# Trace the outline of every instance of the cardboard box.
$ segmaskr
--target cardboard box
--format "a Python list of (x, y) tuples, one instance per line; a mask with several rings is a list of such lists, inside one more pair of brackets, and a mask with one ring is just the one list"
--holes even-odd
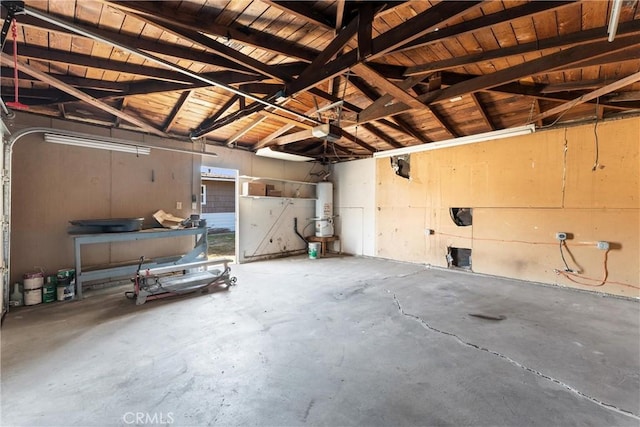
[(183, 228), (182, 222), (186, 219), (174, 216), (162, 210), (159, 210), (153, 214), (153, 217), (163, 226), (161, 227), (173, 229)]
[(242, 196), (267, 196), (266, 187), (265, 183), (254, 182), (244, 182), (242, 186)]

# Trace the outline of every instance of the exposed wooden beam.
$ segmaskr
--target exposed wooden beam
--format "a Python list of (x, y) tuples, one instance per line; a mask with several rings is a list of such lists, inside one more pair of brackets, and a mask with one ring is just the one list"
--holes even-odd
[(544, 94), (548, 93), (552, 93), (572, 91), (578, 91), (590, 89), (595, 89), (604, 86), (606, 83), (606, 81), (602, 79), (593, 80), (571, 81), (558, 83), (548, 84), (540, 91)]
[(313, 3), (309, 2), (291, 1), (261, 0), (261, 1), (279, 9), (286, 13), (293, 15), (304, 21), (321, 27), (328, 30), (336, 28), (336, 23), (332, 18), (317, 11), (312, 8)]
[[(228, 99), (221, 107), (217, 109), (215, 113), (208, 118), (203, 121), (197, 126), (196, 130), (199, 129), (205, 128), (214, 123), (240, 99), (240, 95), (234, 95)], [(200, 135), (196, 135), (199, 137)]]
[[(607, 38), (607, 27), (600, 27), (550, 38), (542, 39), (538, 41), (500, 48), (479, 53), (454, 57), (454, 58), (431, 62), (407, 68), (405, 75), (409, 76), (434, 72), (453, 68), (457, 68), (480, 62), (488, 61), (554, 48), (571, 47), (583, 44), (606, 40)], [(619, 24), (618, 35), (636, 35), (640, 34), (640, 19)], [(635, 58), (631, 54), (625, 58)]]
[[(200, 51), (182, 46), (163, 42), (156, 40), (146, 39), (142, 37), (134, 37), (106, 29), (75, 22), (74, 25), (80, 28), (91, 32), (101, 37), (112, 40), (125, 45), (129, 47), (139, 49), (151, 53), (164, 55), (195, 62), (212, 65), (239, 72), (253, 72), (248, 68), (243, 66), (236, 61), (232, 61), (210, 52), (206, 51)], [(33, 28), (39, 30), (45, 30), (56, 35), (63, 35), (81, 38), (85, 37), (50, 23), (42, 21), (34, 17), (27, 15), (20, 16), (20, 24), (28, 28)]]
[[(621, 37), (611, 42), (603, 41), (574, 47), (485, 75), (478, 76), (451, 86), (422, 95), (417, 98), (425, 104), (445, 101), (452, 98), (502, 85), (519, 79), (533, 75), (565, 68), (583, 60), (604, 55), (618, 50), (622, 50), (637, 44), (637, 39), (633, 37)], [(373, 111), (368, 108), (363, 111), (359, 117), (359, 122), (366, 122), (394, 115), (409, 110), (408, 106), (402, 103), (397, 103)]]
[(308, 139), (313, 138), (312, 134), (311, 129), (307, 129), (290, 134), (285, 135), (274, 139), (268, 144), (269, 146), (274, 145), (286, 145), (295, 142), (302, 141)]
[(170, 2), (130, 1), (100, 0), (103, 2), (119, 9), (151, 19), (159, 24), (175, 26), (190, 30), (222, 37), (232, 40), (270, 52), (284, 55), (291, 58), (295, 58), (310, 62), (315, 56), (315, 51), (301, 47), (286, 40), (268, 33), (253, 30), (249, 27), (243, 27), (232, 25), (220, 25), (215, 23), (213, 18), (207, 19), (207, 9), (203, 9), (198, 16), (189, 15), (184, 13), (176, 13)]
[[(416, 139), (422, 143), (432, 142), (418, 131), (405, 120), (399, 116), (396, 116), (392, 119), (395, 123), (384, 120), (380, 120), (379, 122), (384, 125), (393, 128), (393, 129), (404, 133)], [(374, 101), (380, 97), (379, 93), (372, 88), (369, 84), (359, 77), (353, 75), (348, 81), (368, 98), (372, 101)], [(357, 111), (358, 114), (361, 111)]]
[(336, 31), (338, 31), (342, 28), (344, 19), (345, 6), (346, 0), (337, 0), (336, 3), (336, 14), (335, 25), (334, 27)]
[[(368, 60), (372, 60), (398, 48), (406, 44), (439, 26), (442, 26), (480, 5), (481, 1), (466, 1), (464, 2), (441, 2), (401, 24), (376, 37), (372, 41), (372, 54)], [(309, 78), (299, 79), (287, 85), (287, 94), (293, 95), (341, 74), (358, 63), (357, 50), (352, 50), (328, 63)]]
[(301, 123), (300, 121), (275, 113), (264, 109), (261, 113), (273, 119), (283, 123), (291, 124), (297, 127), (309, 129), (313, 128), (313, 126), (309, 124), (305, 123)]
[(498, 24), (556, 9), (576, 3), (574, 0), (569, 1), (533, 1), (520, 6), (511, 7), (488, 15), (485, 15), (456, 24), (445, 27), (440, 26), (438, 31), (422, 35), (399, 47), (396, 51), (404, 51), (429, 44), (447, 38), (460, 36), (484, 28), (492, 27)]
[[(120, 111), (124, 111), (128, 103), (129, 98), (125, 97), (122, 97), (118, 103), (118, 108)], [(122, 118), (116, 116), (114, 121), (114, 125), (116, 128), (120, 127)], [(166, 130), (163, 131), (166, 132)]]
[(363, 63), (359, 63), (352, 68), (355, 73), (365, 80), (373, 83), (380, 89), (390, 95), (394, 98), (404, 103), (414, 109), (425, 109), (427, 108), (422, 102), (412, 95), (407, 92), (401, 87), (391, 82)]
[(626, 92), (621, 92), (607, 98), (608, 102), (617, 102), (636, 101), (640, 101), (640, 91), (630, 91)]
[(376, 137), (382, 140), (392, 147), (395, 148), (401, 148), (405, 146), (399, 143), (388, 135), (370, 123), (363, 124), (364, 129)]
[[(386, 110), (392, 102), (394, 98), (394, 96), (390, 94), (386, 94), (381, 96), (359, 113), (359, 121), (361, 121), (363, 116), (365, 117), (370, 116), (374, 116), (380, 112)], [(420, 75), (416, 76), (411, 76), (398, 84), (398, 88), (405, 91), (415, 86), (427, 77), (425, 76)]]
[(359, 8), (358, 21), (357, 37), (358, 45), (357, 49), (358, 55), (358, 61), (363, 61), (372, 55), (372, 39), (374, 11), (372, 3), (368, 3)]
[(479, 98), (478, 94), (474, 93), (471, 93), (470, 96), (477, 108), (483, 119), (491, 131), (496, 130), (496, 126), (491, 117)]
[(343, 130), (342, 134), (342, 138), (344, 138), (357, 145), (363, 148), (371, 153), (377, 152), (379, 150), (374, 147), (361, 140), (354, 135), (350, 133)]
[[(172, 82), (188, 83), (195, 82), (195, 80), (177, 72), (159, 68), (127, 63), (108, 59), (102, 59), (87, 55), (76, 54), (61, 50), (47, 49), (19, 44), (17, 49), (19, 57), (43, 61), (50, 61), (65, 64), (112, 71)], [(13, 46), (8, 44), (5, 49), (8, 54), (13, 54)]]
[(561, 113), (571, 108), (619, 89), (632, 84), (640, 80), (640, 72), (635, 73), (587, 94), (581, 96), (575, 99), (541, 113), (532, 118), (529, 122), (531, 122)]
[(435, 121), (438, 122), (441, 127), (453, 137), (457, 137), (460, 136), (453, 128), (443, 114), (438, 110), (436, 106), (430, 106), (429, 108)]
[[(115, 116), (120, 117), (130, 123), (133, 124), (150, 133), (161, 136), (166, 136), (166, 134), (160, 130), (140, 119), (125, 113), (88, 95), (81, 91), (54, 78), (43, 72), (21, 62), (18, 62), (18, 69), (37, 78), (43, 82), (59, 89), (97, 108)], [(13, 65), (13, 57), (5, 52), (0, 53), (2, 61), (8, 65)]]
[(179, 99), (174, 105), (168, 117), (167, 117), (163, 126), (163, 132), (169, 132), (177, 120), (183, 107), (194, 92), (193, 90), (181, 92)]
[(339, 53), (350, 40), (357, 34), (359, 26), (359, 19), (353, 19), (347, 26), (337, 34), (322, 52), (320, 52), (307, 68), (300, 74), (298, 78), (306, 78), (316, 72), (318, 68), (325, 64)]

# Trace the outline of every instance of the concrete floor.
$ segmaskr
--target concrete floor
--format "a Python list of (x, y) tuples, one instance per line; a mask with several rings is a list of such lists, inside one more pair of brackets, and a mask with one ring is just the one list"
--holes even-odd
[[(155, 301), (137, 307), (122, 295), (130, 286), (90, 291), (84, 301), (36, 306), (10, 312), (2, 329), (2, 425), (125, 425), (129, 424), (222, 425), (352, 425), (381, 426), (416, 425), (600, 425), (640, 425), (640, 312), (638, 302), (553, 287), (373, 259), (347, 257), (312, 260), (297, 257), (231, 267), (239, 285), (227, 291)], [(503, 315), (505, 320), (488, 320), (468, 314)]]

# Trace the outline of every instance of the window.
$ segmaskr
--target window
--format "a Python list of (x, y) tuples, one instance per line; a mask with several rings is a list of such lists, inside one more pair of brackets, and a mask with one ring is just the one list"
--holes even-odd
[(201, 193), (200, 197), (201, 201), (201, 205), (206, 205), (206, 185), (201, 185)]

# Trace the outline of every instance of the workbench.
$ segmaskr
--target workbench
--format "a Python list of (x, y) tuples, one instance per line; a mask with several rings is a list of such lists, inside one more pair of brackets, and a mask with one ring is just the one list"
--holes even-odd
[(82, 299), (82, 288), (85, 281), (133, 276), (137, 270), (138, 264), (132, 264), (106, 267), (84, 271), (82, 264), (82, 255), (81, 250), (83, 245), (144, 240), (151, 239), (181, 237), (193, 235), (195, 240), (194, 247), (189, 253), (180, 256), (164, 259), (152, 260), (143, 264), (144, 269), (191, 263), (198, 260), (206, 260), (208, 247), (207, 240), (207, 227), (194, 228), (172, 229), (161, 228), (147, 229), (139, 231), (114, 233), (87, 234), (73, 235), (74, 243), (75, 274), (77, 299)]

